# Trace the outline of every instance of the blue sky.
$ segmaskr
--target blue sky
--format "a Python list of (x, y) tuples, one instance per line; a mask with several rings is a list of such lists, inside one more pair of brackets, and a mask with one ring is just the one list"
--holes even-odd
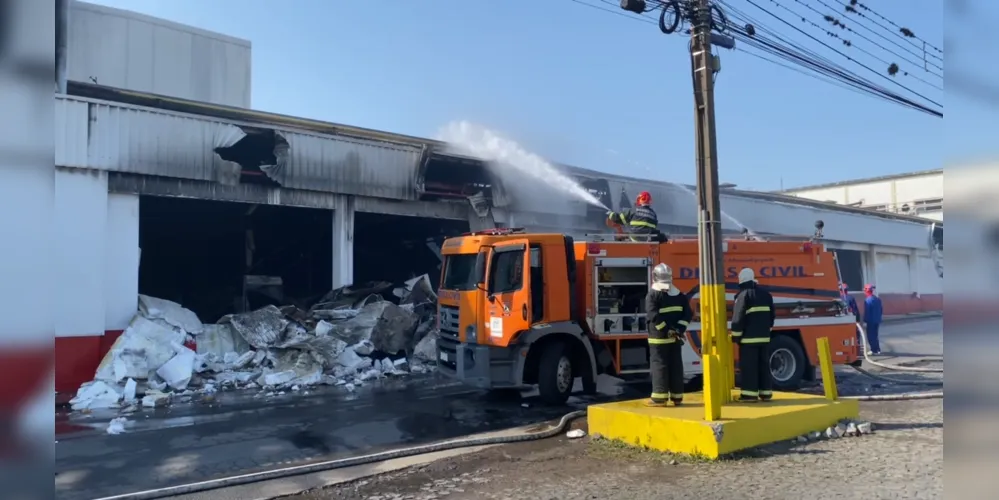
[[(694, 182), (693, 103), (685, 36), (661, 34), (655, 26), (587, 7), (571, 0), (478, 0), (459, 2), (436, 0), (384, 0), (376, 2), (333, 0), (100, 0), (95, 3), (124, 8), (253, 41), (253, 108), (420, 136), (432, 136), (447, 122), (464, 119), (489, 126), (553, 160), (608, 172), (682, 182)], [(717, 80), (720, 179), (748, 189), (768, 190), (941, 167), (946, 155), (981, 156), (990, 146), (982, 126), (977, 135), (950, 134), (945, 142), (943, 120), (814, 80), (736, 51), (721, 51), (722, 69)], [(868, 0), (871, 8), (937, 46), (943, 47), (942, 6), (938, 0)], [(766, 25), (818, 52), (822, 47), (753, 7), (747, 0), (728, 0), (729, 4), (754, 16)], [(853, 49), (841, 49), (877, 70), (885, 66), (855, 49), (859, 46), (886, 59), (890, 55), (860, 38)], [(770, 0), (753, 0), (835, 47), (835, 40), (796, 20)], [(804, 4), (827, 11), (818, 0), (777, 0), (780, 4), (823, 24)], [(944, 103), (941, 91), (902, 75), (898, 81), (936, 101)], [(949, 99), (947, 111), (973, 115), (977, 107)], [(604, 0), (578, 0), (616, 10)], [(856, 71), (877, 81), (878, 77), (857, 66)], [(896, 48), (869, 33), (858, 30), (888, 47)], [(848, 64), (841, 56), (825, 51), (837, 62)], [(839, 0), (821, 0), (836, 7)]]

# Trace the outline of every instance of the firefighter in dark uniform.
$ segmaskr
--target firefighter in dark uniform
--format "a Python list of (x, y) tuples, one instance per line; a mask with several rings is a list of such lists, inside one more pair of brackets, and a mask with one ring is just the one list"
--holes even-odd
[(769, 359), (769, 346), (772, 328), (775, 321), (775, 313), (772, 295), (764, 289), (758, 286), (752, 269), (744, 268), (738, 273), (739, 291), (735, 298), (731, 324), (732, 338), (739, 346), (741, 389), (740, 401), (769, 401), (772, 397), (772, 383)]
[[(632, 241), (651, 241), (650, 235), (655, 235), (659, 233), (658, 226), (658, 220), (656, 212), (651, 208), (651, 197), (650, 193), (643, 191), (637, 196), (635, 208), (627, 210), (623, 212), (608, 212), (608, 219), (615, 224), (620, 224), (626, 227)], [(641, 237), (636, 237), (636, 235), (641, 235)]]
[(684, 372), (682, 356), (683, 336), (692, 317), (692, 312), (688, 297), (672, 284), (673, 279), (671, 267), (661, 263), (653, 268), (653, 283), (646, 298), (647, 321), (649, 333), (650, 369), (652, 381), (652, 394), (646, 405), (654, 407), (663, 407), (670, 401), (679, 406), (683, 399)]

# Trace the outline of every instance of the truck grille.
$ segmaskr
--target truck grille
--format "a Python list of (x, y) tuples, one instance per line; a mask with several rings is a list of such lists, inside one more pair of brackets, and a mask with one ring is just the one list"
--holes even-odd
[(460, 326), (459, 317), (459, 308), (451, 306), (440, 305), (439, 310), (439, 331), (440, 337), (456, 342), (459, 340), (459, 330)]

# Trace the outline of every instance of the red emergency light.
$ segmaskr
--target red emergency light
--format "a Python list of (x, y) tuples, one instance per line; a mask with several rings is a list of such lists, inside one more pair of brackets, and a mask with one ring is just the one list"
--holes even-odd
[(596, 255), (600, 254), (601, 250), (599, 243), (592, 243), (592, 242), (587, 244), (587, 251), (588, 255)]
[(805, 252), (812, 252), (813, 250), (813, 244), (810, 242), (804, 242), (802, 246), (802, 251)]

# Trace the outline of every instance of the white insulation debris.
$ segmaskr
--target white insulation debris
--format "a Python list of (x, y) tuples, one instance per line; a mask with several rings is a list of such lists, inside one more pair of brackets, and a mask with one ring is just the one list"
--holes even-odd
[[(257, 389), (262, 394), (282, 394), (318, 384), (341, 386), (349, 392), (371, 379), (431, 371), (435, 365), (437, 333), (433, 324), (437, 298), (426, 274), (393, 287), (392, 283), (378, 282), (332, 290), (307, 311), (293, 306), (266, 306), (250, 312), (226, 315), (216, 324), (203, 324), (194, 312), (168, 300), (140, 295), (138, 311), (123, 334), (118, 338), (98, 367), (93, 381), (83, 384), (69, 404), (75, 411), (106, 408), (163, 407), (175, 402), (175, 396), (195, 393), (210, 394), (220, 390)], [(107, 432), (113, 434), (124, 432), (124, 420), (114, 420)]]

